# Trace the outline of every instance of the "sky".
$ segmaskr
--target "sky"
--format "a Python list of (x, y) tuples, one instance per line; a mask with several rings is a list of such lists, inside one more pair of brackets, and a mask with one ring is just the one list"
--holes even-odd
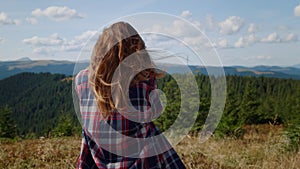
[[(37, 1), (31, 0), (24, 1), (19, 0), (2, 0), (0, 7), (0, 61), (14, 60), (24, 57), (28, 57), (33, 60), (68, 60), (77, 61), (85, 45), (94, 43), (96, 38), (104, 27), (125, 16), (140, 16), (136, 14), (154, 12), (163, 16), (169, 15), (172, 20), (169, 25), (163, 24), (168, 22), (158, 15), (154, 15), (150, 18), (141, 18), (135, 17), (137, 31), (142, 32), (160, 32), (165, 35), (173, 36), (167, 40), (160, 38), (150, 38), (154, 36), (145, 36), (146, 45), (158, 45), (169, 50), (175, 50), (173, 43), (174, 39), (182, 38), (181, 42), (193, 47), (207, 46), (207, 43), (203, 43), (203, 37), (208, 38), (205, 42), (209, 42), (218, 54), (221, 63), (226, 66), (238, 65), (245, 66), (265, 65), (288, 66), (300, 64), (300, 0), (267, 0), (263, 1), (255, 0), (250, 1), (232, 0), (223, 1), (219, 0), (200, 1), (192, 0), (187, 1), (171, 0), (160, 1), (156, 0), (148, 0), (142, 1), (138, 0), (126, 1), (116, 0), (112, 1), (70, 0)], [(190, 33), (192, 28), (181, 23), (190, 23), (198, 30), (199, 34)], [(173, 48), (166, 47), (173, 46)]]

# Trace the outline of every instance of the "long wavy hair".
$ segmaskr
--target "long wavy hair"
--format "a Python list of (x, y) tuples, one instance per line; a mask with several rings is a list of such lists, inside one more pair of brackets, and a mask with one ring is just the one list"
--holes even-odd
[[(89, 85), (93, 90), (97, 101), (98, 107), (103, 116), (106, 117), (112, 114), (116, 109), (118, 103), (126, 103), (125, 92), (124, 88), (129, 86), (120, 85), (121, 78), (130, 75), (117, 67), (130, 55), (137, 54), (133, 62), (126, 63), (126, 67), (133, 70), (131, 71), (137, 73), (131, 82), (128, 83), (131, 85), (149, 79), (149, 74), (156, 76), (163, 76), (154, 67), (146, 48), (144, 41), (138, 33), (130, 24), (123, 22), (118, 22), (113, 24), (109, 27), (104, 29), (102, 33), (99, 37), (94, 47), (89, 68)], [(112, 92), (112, 88), (114, 85), (118, 89), (117, 92)], [(113, 97), (118, 99), (112, 99), (112, 94), (117, 95)], [(112, 83), (113, 75), (115, 80)], [(141, 66), (137, 69), (136, 65)], [(140, 70), (140, 72), (135, 72)]]

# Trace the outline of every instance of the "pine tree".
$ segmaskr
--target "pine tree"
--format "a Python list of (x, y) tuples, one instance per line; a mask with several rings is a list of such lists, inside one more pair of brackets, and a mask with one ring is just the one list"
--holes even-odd
[(258, 95), (256, 91), (256, 86), (253, 80), (251, 79), (246, 79), (249, 81), (246, 83), (245, 92), (246, 93), (244, 93), (241, 105), (241, 112), (243, 117), (241, 118), (244, 120), (245, 124), (255, 124), (256, 122), (257, 117), (258, 119), (257, 109), (260, 104), (258, 100), (259, 99)]
[(237, 95), (235, 91), (232, 88), (228, 90), (227, 97), (225, 109), (221, 120), (216, 130), (216, 135), (223, 137), (226, 136), (238, 137), (242, 137), (244, 133), (244, 131), (242, 127), (243, 125), (243, 117), (241, 117), (241, 113), (239, 113), (240, 109), (238, 105), (239, 105), (239, 100), (237, 99)]
[(0, 108), (0, 137), (5, 138), (13, 138), (17, 135), (16, 126), (16, 125), (11, 115), (12, 114), (12, 110), (7, 106), (5, 106)]
[(66, 113), (66, 114), (61, 115), (58, 122), (57, 126), (54, 128), (53, 132), (54, 136), (58, 137), (65, 136), (69, 136), (74, 135), (76, 128), (77, 127), (73, 124), (72, 119), (70, 113)]

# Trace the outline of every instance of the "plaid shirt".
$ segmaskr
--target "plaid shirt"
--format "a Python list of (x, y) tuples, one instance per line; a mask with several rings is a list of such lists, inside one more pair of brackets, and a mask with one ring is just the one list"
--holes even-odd
[[(156, 126), (148, 120), (159, 116), (162, 108), (158, 94), (154, 89), (156, 88), (155, 77), (151, 78), (147, 81), (141, 82), (129, 88), (129, 96), (132, 106), (139, 112), (134, 112), (130, 114), (122, 114), (118, 112), (113, 112), (112, 115), (105, 119), (103, 119), (98, 109), (96, 101), (92, 91), (88, 88), (88, 68), (79, 72), (75, 80), (75, 89), (78, 96), (83, 129), (82, 134), (82, 139), (81, 152), (77, 162), (77, 168), (82, 169), (96, 168), (105, 169), (156, 169), (161, 168), (180, 169), (184, 169), (185, 167), (178, 155)], [(133, 114), (136, 119), (132, 121), (130, 116)], [(140, 120), (142, 119), (147, 122), (136, 122), (136, 120)]]

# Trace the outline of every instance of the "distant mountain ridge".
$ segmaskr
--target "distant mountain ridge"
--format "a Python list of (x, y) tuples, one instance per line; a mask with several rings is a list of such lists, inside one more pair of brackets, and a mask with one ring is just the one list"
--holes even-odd
[(295, 64), (297, 65), (294, 65), (291, 67), (300, 68), (300, 64)]
[[(54, 74), (56, 73), (68, 75), (72, 75), (74, 70), (75, 62), (67, 61), (46, 60), (29, 60), (23, 61), (23, 58), (22, 61), (16, 60), (18, 61), (10, 61), (0, 62), (0, 79), (3, 79), (14, 75), (19, 73), (26, 72), (31, 72), (35, 73), (48, 72)], [(83, 63), (77, 63), (76, 65), (78, 68), (78, 70), (82, 69), (88, 66), (89, 63), (85, 62), (81, 62)]]
[[(76, 63), (69, 61), (45, 60), (32, 60), (28, 57), (24, 57), (15, 61), (0, 61), (0, 80), (19, 73), (26, 72), (30, 72), (39, 73), (44, 72), (64, 74), (68, 76), (73, 74), (74, 68), (76, 65), (76, 70), (78, 71), (85, 68), (89, 65), (89, 61), (84, 61)], [(260, 76), (278, 78), (287, 78), (296, 79), (300, 80), (300, 65), (291, 67), (269, 66), (265, 66), (260, 66), (251, 67), (239, 66), (227, 66), (223, 67), (224, 71), (226, 75), (249, 76)], [(175, 73), (183, 73), (187, 70), (187, 66), (176, 64), (160, 64), (159, 67), (166, 68), (165, 70), (170, 74)], [(209, 67), (199, 66), (192, 66), (192, 65), (188, 67), (192, 72), (197, 73), (208, 75), (208, 72), (220, 72), (220, 67), (208, 66)], [(74, 72), (75, 74), (78, 72)]]
[(22, 57), (22, 58), (15, 60), (18, 61), (33, 61), (28, 57)]

